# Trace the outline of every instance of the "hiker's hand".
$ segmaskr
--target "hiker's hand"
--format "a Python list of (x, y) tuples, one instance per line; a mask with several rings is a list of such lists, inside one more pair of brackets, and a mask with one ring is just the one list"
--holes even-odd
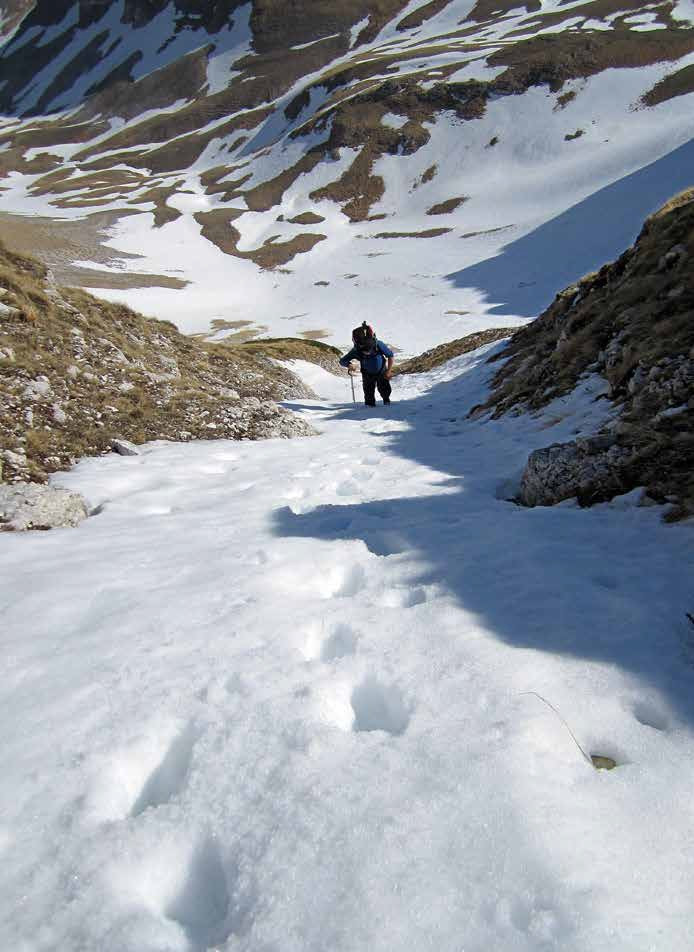
[(393, 375), (393, 371), (391, 369), (387, 369), (384, 373), (384, 375), (385, 379), (389, 380), (391, 379)]
[(348, 364), (348, 373), (353, 376), (359, 372), (359, 365), (357, 361), (353, 360)]

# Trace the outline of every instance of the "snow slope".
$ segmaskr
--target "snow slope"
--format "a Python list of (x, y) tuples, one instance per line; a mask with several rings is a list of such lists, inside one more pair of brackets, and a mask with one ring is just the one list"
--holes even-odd
[[(486, 391), (488, 346), (423, 376), (395, 380), (394, 405), (368, 412), (314, 368), (310, 384), (338, 401), (294, 404), (323, 434), (293, 441), (148, 445), (140, 457), (89, 459), (55, 481), (84, 493), (101, 512), (78, 529), (1, 537), (4, 669), (0, 686), (2, 770), (0, 929), (8, 950), (187, 952), (203, 950), (457, 950), (688, 951), (691, 947), (693, 851), (694, 714), (691, 580), (694, 558), (691, 523), (665, 527), (660, 508), (637, 508), (636, 495), (583, 511), (570, 504), (526, 511), (507, 501), (529, 449), (588, 431), (612, 412), (594, 376), (535, 418), (467, 421), (464, 414)], [(619, 765), (609, 773), (590, 767), (556, 714), (529, 692), (539, 692), (559, 710), (587, 753), (611, 756)]]

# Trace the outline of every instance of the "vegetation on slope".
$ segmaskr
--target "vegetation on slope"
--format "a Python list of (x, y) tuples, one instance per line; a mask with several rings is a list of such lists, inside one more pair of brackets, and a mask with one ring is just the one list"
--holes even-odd
[(643, 485), (654, 500), (674, 502), (673, 518), (694, 512), (694, 267), (694, 187), (678, 195), (646, 221), (635, 244), (616, 260), (561, 292), (537, 320), (518, 331), (499, 356), (506, 360), (494, 379), (491, 397), (476, 413), (491, 409), (496, 417), (513, 408), (537, 409), (573, 389), (584, 374), (599, 373), (607, 379), (610, 397), (621, 409), (615, 427), (596, 444), (596, 452), (611, 453), (609, 478), (601, 485), (592, 486), (587, 501), (595, 501)]
[(184, 336), (169, 322), (147, 319), (125, 306), (99, 301), (84, 291), (56, 287), (44, 266), (32, 259), (14, 254), (0, 245), (0, 455), (5, 479), (44, 480), (49, 473), (70, 466), (78, 457), (107, 451), (115, 437), (138, 443), (153, 439), (250, 438), (304, 434), (311, 431), (303, 422), (271, 401), (292, 396), (311, 396), (303, 384), (276, 361), (291, 356), (327, 361), (325, 350), (305, 341), (268, 343), (264, 348), (201, 343)]
[(486, 329), (440, 345), (417, 356), (396, 365), (394, 375), (401, 374), (411, 374), (427, 372), (456, 357), (474, 350), (486, 344), (509, 337), (513, 334), (515, 329), (511, 327)]

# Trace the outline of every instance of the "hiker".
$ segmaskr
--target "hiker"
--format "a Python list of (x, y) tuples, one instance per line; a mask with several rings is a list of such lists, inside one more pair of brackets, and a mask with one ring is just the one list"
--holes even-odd
[(390, 382), (394, 358), (393, 351), (385, 344), (378, 340), (372, 327), (364, 321), (361, 326), (352, 331), (353, 348), (340, 359), (339, 363), (345, 367), (349, 367), (349, 373), (354, 374), (358, 372), (356, 365), (357, 361), (361, 370), (365, 404), (371, 407), (375, 406), (375, 393), (376, 387), (385, 405), (389, 405), (392, 388)]

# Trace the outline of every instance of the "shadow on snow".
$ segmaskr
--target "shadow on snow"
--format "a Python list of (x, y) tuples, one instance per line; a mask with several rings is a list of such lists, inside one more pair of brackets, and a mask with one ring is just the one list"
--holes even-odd
[(441, 584), (496, 637), (510, 645), (616, 665), (657, 688), (682, 717), (694, 722), (694, 650), (694, 640), (684, 612), (691, 611), (692, 546), (690, 526), (665, 526), (659, 510), (605, 506), (583, 509), (573, 506), (522, 508), (504, 498), (518, 477), (531, 448), (553, 442), (552, 430), (530, 429), (521, 421), (468, 421), (464, 416), (479, 395), (480, 374), (487, 376), (490, 369), (482, 362), (476, 368), (417, 397), (367, 412), (362, 408), (336, 408), (334, 419), (373, 419), (376, 432), (384, 419), (405, 421), (410, 427), (389, 433), (389, 452), (440, 472), (442, 478), (429, 495), (340, 505), (322, 505), (299, 515), (287, 507), (274, 511), (277, 535), (332, 540), (360, 539), (376, 557), (411, 551), (424, 566), (411, 585)]
[(660, 159), (598, 191), (523, 237), (505, 246), (500, 254), (446, 276), (456, 287), (477, 288), (496, 304), (489, 313), (535, 317), (550, 304), (556, 292), (616, 257), (634, 242), (645, 218), (678, 192), (694, 184), (694, 138)]

